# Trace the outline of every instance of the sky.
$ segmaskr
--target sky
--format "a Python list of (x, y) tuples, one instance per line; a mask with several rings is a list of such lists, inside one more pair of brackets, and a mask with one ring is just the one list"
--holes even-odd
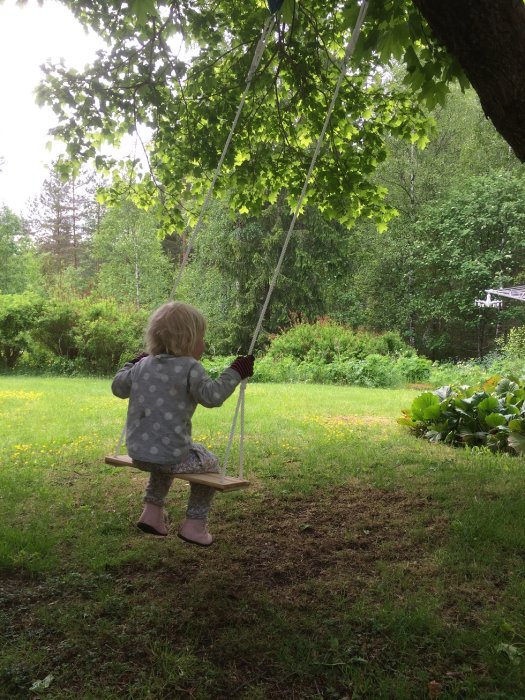
[(48, 59), (57, 60), (64, 59), (66, 65), (80, 69), (94, 58), (96, 50), (103, 47), (103, 41), (94, 35), (88, 35), (67, 8), (53, 0), (46, 0), (41, 8), (35, 0), (29, 0), (24, 7), (17, 6), (15, 0), (0, 0), (0, 155), (5, 161), (0, 174), (0, 205), (5, 205), (18, 214), (26, 212), (29, 199), (38, 195), (46, 174), (46, 167), (61, 151), (56, 145), (51, 152), (45, 148), (50, 138), (46, 132), (55, 124), (51, 109), (36, 107), (33, 91), (41, 79), (40, 65)]

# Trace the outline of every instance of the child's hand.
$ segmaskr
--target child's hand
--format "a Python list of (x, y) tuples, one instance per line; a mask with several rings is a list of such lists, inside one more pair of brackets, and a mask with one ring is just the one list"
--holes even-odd
[(242, 379), (252, 376), (254, 371), (254, 359), (255, 359), (253, 355), (248, 355), (246, 356), (240, 356), (236, 358), (230, 367), (239, 373)]
[(130, 359), (130, 363), (135, 364), (145, 357), (148, 357), (148, 353), (143, 352), (131, 360)]

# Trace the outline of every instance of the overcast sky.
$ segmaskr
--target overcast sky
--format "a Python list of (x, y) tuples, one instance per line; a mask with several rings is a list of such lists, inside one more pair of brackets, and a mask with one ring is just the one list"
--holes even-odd
[(61, 4), (52, 0), (45, 0), (44, 5), (39, 7), (36, 0), (31, 0), (23, 7), (16, 6), (15, 0), (5, 0), (0, 5), (0, 154), (5, 160), (0, 177), (0, 205), (4, 204), (19, 214), (25, 211), (28, 199), (38, 194), (46, 174), (45, 167), (59, 152), (56, 147), (51, 153), (46, 149), (46, 143), (50, 140), (46, 133), (54, 123), (52, 111), (35, 106), (33, 92), (41, 77), (40, 65), (49, 58), (56, 60), (63, 58), (68, 66), (81, 68), (93, 58), (97, 49), (103, 46), (101, 40), (94, 35), (88, 36), (70, 12)]

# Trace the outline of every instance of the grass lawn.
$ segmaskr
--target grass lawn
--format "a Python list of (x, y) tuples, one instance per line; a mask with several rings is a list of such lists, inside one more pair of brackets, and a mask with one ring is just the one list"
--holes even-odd
[[(174, 536), (186, 503), (188, 485), (175, 481), (169, 501), (172, 534), (165, 540), (145, 535), (135, 528), (146, 476), (138, 471), (105, 466), (102, 456), (114, 448), (123, 425), (126, 403), (111, 396), (107, 380), (0, 376), (0, 698), (173, 700), (184, 697), (200, 700), (332, 699), (525, 698), (525, 474), (523, 458), (460, 451), (414, 439), (394, 421), (416, 391), (293, 385), (250, 385), (247, 392), (246, 469), (253, 486), (246, 491), (217, 495), (209, 525), (216, 542), (208, 550), (189, 545)], [(221, 410), (197, 409), (193, 436), (223, 455), (235, 402), (232, 398)]]

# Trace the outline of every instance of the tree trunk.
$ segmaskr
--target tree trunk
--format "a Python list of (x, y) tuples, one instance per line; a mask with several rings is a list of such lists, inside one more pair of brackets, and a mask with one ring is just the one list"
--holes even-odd
[(485, 115), (491, 119), (496, 129), (510, 145), (519, 159), (525, 163), (525, 5), (523, 0), (412, 0), (427, 21), (433, 33), (457, 59), (478, 95)]
[(135, 250), (135, 303), (136, 309), (140, 309), (140, 271), (139, 264), (138, 247)]
[(72, 219), (72, 236), (73, 258), (73, 265), (74, 269), (78, 269), (78, 251), (77, 228), (77, 216), (76, 179), (73, 177), (71, 181), (71, 197)]

